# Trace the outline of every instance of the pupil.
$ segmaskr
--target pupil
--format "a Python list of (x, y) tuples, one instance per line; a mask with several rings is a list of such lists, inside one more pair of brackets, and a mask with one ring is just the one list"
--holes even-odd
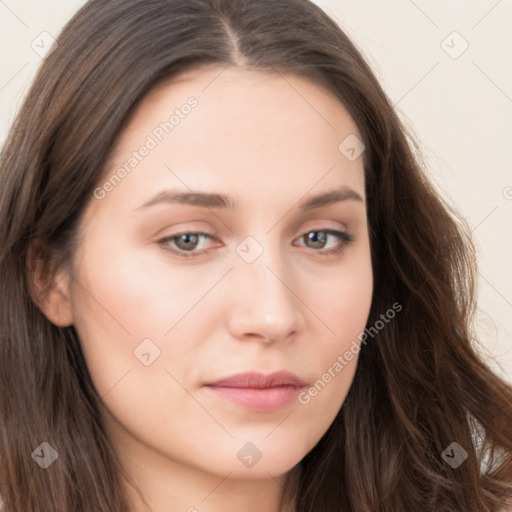
[(178, 237), (178, 239), (177, 244), (180, 245), (180, 242), (184, 241), (184, 247), (180, 247), (186, 249), (194, 248), (195, 244), (197, 244), (197, 235), (193, 234), (183, 234)]
[(316, 231), (314, 232), (310, 232), (307, 236), (309, 240), (310, 241), (316, 244), (319, 244), (320, 249), (326, 241), (326, 233), (322, 231)]

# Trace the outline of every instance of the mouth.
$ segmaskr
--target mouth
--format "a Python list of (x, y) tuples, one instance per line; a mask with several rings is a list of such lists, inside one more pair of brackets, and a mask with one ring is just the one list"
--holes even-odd
[(291, 372), (285, 371), (281, 371), (270, 374), (265, 374), (254, 372), (242, 373), (218, 380), (204, 385), (205, 389), (219, 397), (244, 408), (260, 412), (277, 410), (289, 404), (295, 400), (301, 389), (306, 386), (306, 382)]

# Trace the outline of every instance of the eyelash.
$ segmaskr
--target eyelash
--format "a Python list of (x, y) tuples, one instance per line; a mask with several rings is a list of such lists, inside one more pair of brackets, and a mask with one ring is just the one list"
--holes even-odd
[[(169, 248), (168, 243), (184, 235), (197, 235), (200, 237), (216, 238), (208, 233), (192, 231), (185, 231), (164, 238), (157, 241), (158, 246), (159, 245), (165, 250), (180, 257), (187, 258), (194, 258), (208, 253), (211, 249), (204, 250), (199, 252), (189, 252), (181, 250), (177, 250)], [(346, 232), (330, 229), (316, 229), (305, 232), (301, 237), (307, 234), (321, 232), (338, 237), (342, 241), (341, 245), (333, 249), (325, 250), (324, 251), (312, 249), (311, 250), (321, 255), (326, 257), (339, 255), (354, 241), (354, 237), (350, 234)]]

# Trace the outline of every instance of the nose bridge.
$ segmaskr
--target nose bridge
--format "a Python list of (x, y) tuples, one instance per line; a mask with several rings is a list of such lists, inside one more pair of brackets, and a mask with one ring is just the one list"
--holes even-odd
[(257, 239), (251, 236), (247, 237), (236, 249), (237, 255), (235, 269), (232, 277), (235, 289), (232, 319), (238, 335), (250, 333), (276, 339), (287, 335), (297, 329), (300, 312), (298, 308), (299, 302), (292, 291), (293, 287), (291, 269), (287, 262), (278, 242), (272, 240), (272, 236), (261, 236)]

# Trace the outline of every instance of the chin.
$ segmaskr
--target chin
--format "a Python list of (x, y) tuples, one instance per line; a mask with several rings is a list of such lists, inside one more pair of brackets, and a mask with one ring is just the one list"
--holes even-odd
[[(214, 473), (226, 475), (230, 473), (230, 479), (238, 479), (243, 480), (276, 478), (287, 473), (295, 467), (307, 453), (306, 449), (300, 450), (301, 443), (294, 441), (288, 444), (284, 444), (280, 441), (270, 441), (270, 437), (265, 440), (263, 436), (260, 440), (232, 440), (229, 447), (225, 447), (219, 454), (210, 453), (208, 457), (209, 461), (219, 461), (214, 469)], [(232, 453), (232, 456), (225, 456)]]

